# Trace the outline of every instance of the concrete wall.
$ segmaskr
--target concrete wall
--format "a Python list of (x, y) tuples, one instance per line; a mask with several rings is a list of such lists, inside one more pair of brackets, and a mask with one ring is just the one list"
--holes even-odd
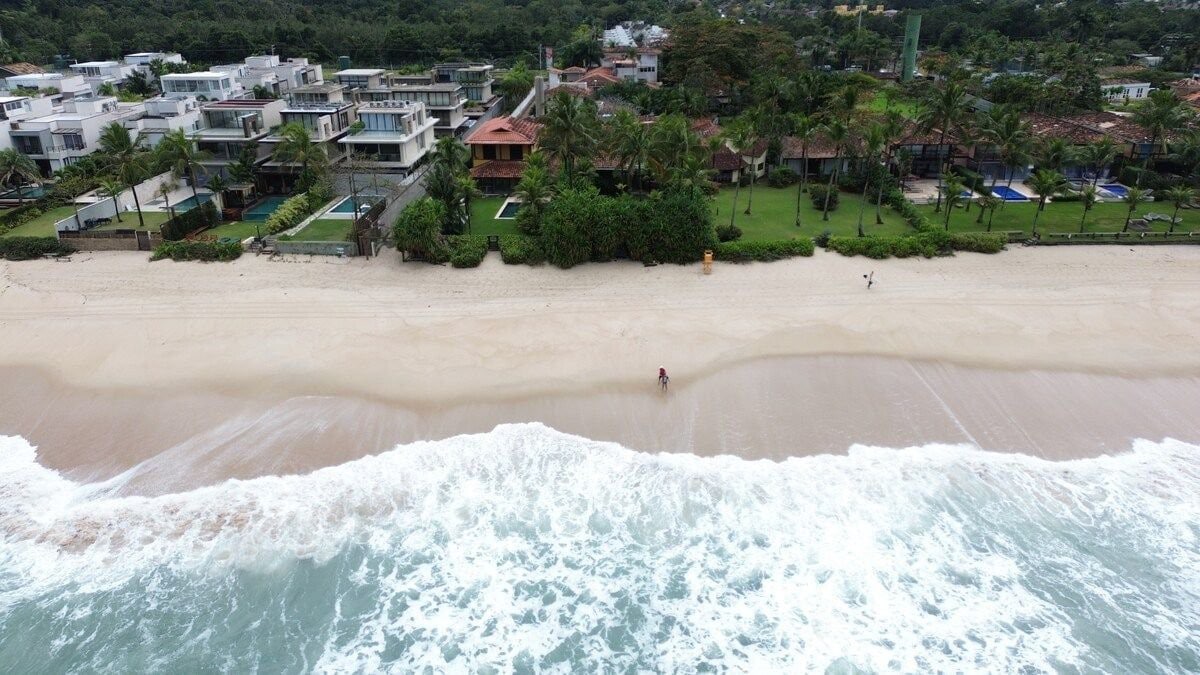
[(357, 243), (353, 242), (313, 242), (276, 240), (275, 247), (279, 253), (292, 254), (321, 255), (336, 255), (355, 256), (359, 255)]
[[(138, 251), (137, 237), (131, 232), (101, 231), (99, 232), (60, 232), (59, 238), (66, 243), (81, 251)], [(156, 247), (162, 243), (161, 233), (153, 232), (150, 235), (150, 245), (152, 249)]]

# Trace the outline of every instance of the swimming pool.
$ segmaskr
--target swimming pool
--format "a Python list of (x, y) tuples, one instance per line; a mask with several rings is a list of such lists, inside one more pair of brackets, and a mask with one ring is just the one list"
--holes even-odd
[[(329, 212), (336, 213), (352, 214), (355, 210), (354, 198), (351, 196), (347, 196), (333, 207)], [(359, 209), (361, 211), (365, 211), (378, 202), (381, 198), (377, 196), (359, 194), (357, 198)]]
[(521, 203), (517, 201), (506, 201), (497, 215), (495, 219), (511, 219), (516, 217), (516, 213), (521, 208)]
[(264, 198), (243, 212), (242, 216), (242, 220), (265, 220), (288, 198), (284, 196), (269, 196)]
[(1119, 198), (1123, 198), (1128, 194), (1127, 187), (1121, 184), (1103, 184), (1099, 186), (1105, 191)]
[(38, 199), (48, 193), (48, 189), (42, 186), (25, 186), (9, 190), (0, 194), (0, 200)]
[(200, 204), (207, 202), (211, 199), (211, 195), (200, 195), (198, 201), (196, 196), (190, 197), (170, 206), (176, 211), (180, 213), (188, 211)]
[(1000, 186), (998, 185), (992, 188), (993, 194), (1005, 201), (1011, 201), (1015, 202), (1020, 201), (1028, 201), (1028, 198), (1019, 192), (1006, 186)]

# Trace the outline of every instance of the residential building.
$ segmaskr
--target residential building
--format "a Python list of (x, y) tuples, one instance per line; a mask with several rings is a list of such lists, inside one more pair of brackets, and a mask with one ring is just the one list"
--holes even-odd
[(835, 13), (840, 16), (854, 16), (860, 14), (871, 14), (880, 15), (885, 13), (885, 6), (881, 4), (870, 7), (866, 4), (852, 5), (835, 5), (833, 9)]
[(338, 104), (348, 101), (345, 86), (336, 82), (321, 82), (308, 84), (292, 88), (288, 94), (288, 98), (293, 105), (328, 104)]
[(133, 65), (128, 65), (115, 61), (90, 61), (70, 65), (70, 70), (83, 78), (91, 87), (93, 93), (98, 92), (99, 88), (107, 84), (115, 86), (119, 85), (134, 69)]
[[(350, 132), (350, 128), (357, 119), (355, 104), (341, 98), (339, 89), (330, 101), (305, 103), (290, 103), (280, 110), (281, 126), (262, 140), (268, 153), (273, 153), (277, 145), (282, 139), (280, 128), (296, 123), (308, 130), (312, 142), (320, 146), (331, 164), (339, 162), (345, 154), (338, 141)], [(269, 157), (261, 166), (268, 173), (290, 176), (300, 173), (301, 167), (293, 162), (281, 162)], [(285, 187), (289, 180), (279, 180), (280, 187)]]
[(485, 103), (490, 102), (494, 97), (492, 89), (494, 82), (492, 74), (494, 66), (486, 64), (473, 64), (456, 70), (451, 80), (461, 85), (468, 101)]
[(462, 86), (454, 82), (417, 85), (406, 84), (389, 86), (379, 89), (364, 90), (360, 94), (360, 101), (409, 101), (423, 103), (427, 114), (433, 118), (435, 134), (439, 137), (460, 135), (465, 128), (466, 120), (465, 109), (467, 100)]
[(248, 80), (242, 84), (249, 91), (256, 84), (264, 87), (277, 96), (285, 96), (295, 87), (324, 82), (322, 66), (318, 64), (310, 64), (307, 58), (291, 58), (284, 60), (275, 55), (261, 55), (244, 58), (245, 71), (242, 76)]
[(1105, 98), (1111, 102), (1129, 102), (1147, 98), (1152, 87), (1150, 82), (1133, 78), (1116, 78), (1102, 81), (1100, 87)]
[(202, 72), (166, 74), (161, 77), (161, 85), (164, 95), (168, 97), (193, 97), (200, 101), (222, 101), (240, 96), (245, 92), (230, 72), (220, 72), (204, 71)]
[(156, 146), (166, 134), (180, 129), (190, 135), (199, 130), (202, 122), (201, 105), (194, 97), (173, 98), (169, 97), (156, 97), (145, 101), (141, 104), (143, 111), (141, 115), (126, 120), (122, 123), (138, 138), (143, 140), (149, 148)]
[(41, 67), (25, 62), (16, 62), (0, 66), (0, 78), (6, 78), (15, 76), (39, 73), (45, 72)]
[(618, 80), (638, 81), (653, 85), (658, 85), (658, 64), (661, 50), (649, 47), (641, 47), (636, 49), (616, 50), (609, 50), (604, 53), (601, 60), (601, 67), (609, 69)]
[(256, 148), (257, 161), (261, 162), (267, 159), (271, 149), (260, 143), (282, 123), (282, 111), (288, 104), (283, 100), (228, 99), (204, 104), (201, 109), (201, 125), (192, 135), (198, 149), (210, 153), (210, 158), (202, 162), (218, 172), (238, 160), (245, 148), (253, 144)]
[(491, 119), (476, 126), (464, 141), (471, 150), (471, 176), (475, 178), (481, 191), (487, 194), (509, 194), (514, 188), (525, 168), (525, 160), (536, 146), (541, 124), (529, 118), (514, 118), (505, 116)]
[(1161, 65), (1163, 58), (1162, 56), (1158, 56), (1148, 53), (1135, 53), (1129, 55), (1130, 59), (1142, 66), (1149, 68), (1155, 68)]
[(341, 69), (333, 75), (334, 80), (345, 87), (353, 93), (357, 90), (374, 89), (380, 89), (386, 87), (386, 71), (378, 68)]
[(342, 136), (338, 141), (347, 153), (369, 156), (372, 164), (381, 172), (408, 173), (419, 163), (432, 148), (434, 140), (435, 119), (428, 114), (424, 103), (404, 100), (379, 100), (360, 103), (358, 109), (358, 117), (362, 130)]
[(31, 73), (27, 74), (12, 76), (5, 79), (5, 84), (10, 91), (18, 88), (35, 89), (41, 91), (52, 90), (59, 93), (65, 98), (70, 98), (76, 96), (90, 96), (93, 92), (91, 87), (82, 76), (72, 74), (56, 73)]
[(140, 114), (139, 104), (129, 104), (134, 109), (123, 109), (114, 97), (87, 97), (81, 96), (65, 101), (61, 109), (42, 116), (31, 117), (11, 122), (9, 132), (13, 147), (33, 160), (43, 174), (48, 176), (96, 150), (103, 127), (114, 122), (123, 122), (126, 118)]
[(169, 52), (140, 52), (136, 53), (128, 54), (123, 57), (124, 63), (148, 74), (150, 73), (150, 64), (155, 61), (160, 61), (165, 64), (186, 64), (185, 60), (179, 53)]

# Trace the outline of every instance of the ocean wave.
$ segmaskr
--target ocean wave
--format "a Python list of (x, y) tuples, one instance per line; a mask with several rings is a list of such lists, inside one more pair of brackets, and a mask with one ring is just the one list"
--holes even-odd
[(1171, 671), (1200, 670), (1200, 471), (1196, 446), (1176, 441), (1138, 441), (1122, 455), (1060, 462), (944, 444), (900, 449), (854, 446), (846, 456), (814, 456), (778, 462), (640, 453), (525, 423), (501, 426), (489, 433), (418, 443), (303, 475), (234, 480), (188, 492), (154, 497), (115, 496), (119, 481), (80, 485), (36, 463), (36, 450), (21, 438), (0, 438), (0, 661), (20, 671), (173, 669), (370, 671), (379, 670), (668, 670), (672, 671), (1039, 670)]

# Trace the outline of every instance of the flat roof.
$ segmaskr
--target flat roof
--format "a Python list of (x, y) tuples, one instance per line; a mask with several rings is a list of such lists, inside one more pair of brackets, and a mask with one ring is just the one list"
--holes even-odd
[(72, 64), (72, 67), (93, 67), (108, 66), (121, 65), (116, 61), (89, 61), (81, 63)]
[(339, 71), (334, 73), (335, 76), (362, 76), (381, 75), (387, 72), (383, 69), (373, 68), (361, 68), (357, 69), (348, 69)]
[(451, 92), (463, 89), (462, 84), (455, 82), (449, 83), (413, 84), (397, 84), (390, 87), (383, 88), (383, 90), (398, 91), (438, 91)]
[(330, 93), (344, 90), (344, 85), (334, 82), (323, 82), (317, 83), (307, 84), (291, 88), (289, 93)]
[(25, 96), (0, 96), (0, 104), (5, 104), (18, 101), (23, 101), (29, 98)]
[(202, 72), (163, 74), (162, 79), (182, 80), (191, 79), (217, 79), (230, 77), (230, 73), (225, 72), (200, 71)]

